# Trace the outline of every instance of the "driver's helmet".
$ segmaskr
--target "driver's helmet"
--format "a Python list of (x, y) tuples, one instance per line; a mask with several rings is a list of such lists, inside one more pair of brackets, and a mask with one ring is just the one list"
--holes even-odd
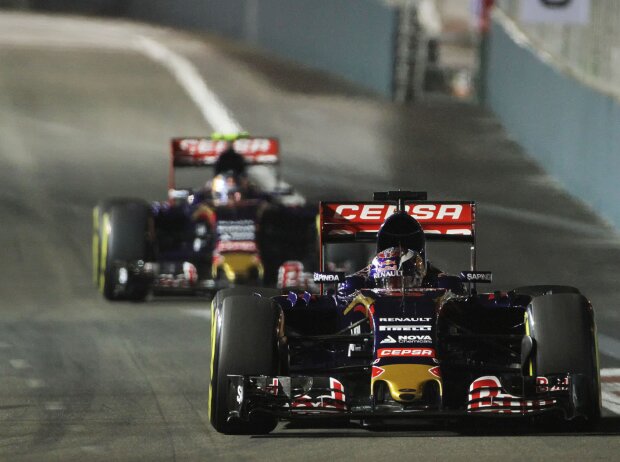
[(227, 172), (225, 173), (219, 174), (214, 177), (211, 182), (211, 193), (212, 199), (215, 205), (226, 205), (232, 203), (238, 202), (243, 198), (243, 194), (241, 182), (239, 178), (231, 172)]
[(376, 287), (391, 290), (405, 290), (421, 287), (426, 273), (426, 262), (422, 253), (416, 250), (404, 248), (400, 247), (390, 247), (378, 253), (371, 262), (369, 273), (369, 277), (374, 280)]
[(385, 220), (378, 232), (376, 254), (391, 247), (398, 247), (406, 249), (410, 249), (418, 252), (425, 258), (425, 238), (423, 229), (417, 220), (405, 212), (396, 212)]

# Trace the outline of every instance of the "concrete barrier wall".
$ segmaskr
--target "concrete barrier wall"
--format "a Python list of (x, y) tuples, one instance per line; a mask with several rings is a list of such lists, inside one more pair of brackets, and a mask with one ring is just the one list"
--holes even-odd
[(123, 16), (179, 28), (207, 31), (238, 39), (245, 39), (247, 5), (253, 0), (126, 0), (124, 10), (119, 13)]
[(620, 171), (620, 103), (615, 97), (598, 92), (543, 61), (526, 45), (516, 43), (499, 22), (495, 21), (492, 26), (487, 75), (487, 102), (499, 117), (509, 133), (551, 174), (560, 180), (569, 191), (586, 202), (617, 226), (620, 226), (620, 190), (618, 186)]
[(377, 0), (296, 0), (261, 0), (259, 15), (258, 45), (313, 67), (332, 72), (353, 81), (357, 82), (386, 96), (392, 96), (393, 57), (396, 17), (394, 10)]
[(179, 28), (207, 31), (246, 42), (305, 65), (335, 74), (388, 97), (392, 95), (393, 56), (396, 21), (396, 11), (381, 0), (30, 0), (31, 7), (37, 9), (111, 15), (152, 22)]

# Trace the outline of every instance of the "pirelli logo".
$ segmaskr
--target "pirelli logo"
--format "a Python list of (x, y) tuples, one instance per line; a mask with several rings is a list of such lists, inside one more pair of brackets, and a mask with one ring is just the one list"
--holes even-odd
[(379, 331), (390, 332), (427, 332), (432, 330), (432, 325), (383, 325), (379, 327)]
[[(229, 145), (229, 141), (223, 140), (213, 140), (206, 138), (187, 138), (177, 140), (179, 150), (190, 155), (199, 155), (218, 154), (227, 149)], [(263, 138), (250, 138), (248, 139), (238, 139), (233, 141), (233, 146), (236, 151), (241, 154), (277, 154), (278, 150), (278, 144), (275, 139)]]

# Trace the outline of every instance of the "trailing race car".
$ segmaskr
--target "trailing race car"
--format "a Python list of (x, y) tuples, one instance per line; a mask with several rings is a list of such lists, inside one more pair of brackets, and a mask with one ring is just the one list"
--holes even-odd
[[(273, 167), (279, 163), (279, 142), (274, 138), (244, 136), (197, 138), (176, 138), (172, 140), (168, 201), (149, 203), (134, 199), (113, 199), (100, 202), (94, 209), (93, 255), (95, 283), (108, 300), (143, 300), (151, 290), (156, 294), (208, 292), (236, 284), (275, 284), (277, 269), (284, 260), (305, 258), (316, 247), (316, 210), (304, 205), (303, 199), (280, 181), (279, 172), (262, 175), (272, 183), (261, 189), (250, 178), (248, 170), (254, 166)], [(177, 189), (175, 172), (178, 167), (212, 167), (215, 174), (201, 189)]]
[[(314, 280), (322, 285), (319, 294), (292, 291), (279, 296), (270, 291), (231, 289), (218, 292), (212, 304), (210, 420), (215, 430), (225, 433), (265, 433), (274, 429), (278, 420), (327, 419), (358, 420), (370, 426), (394, 419), (480, 415), (525, 417), (556, 414), (562, 420), (594, 423), (600, 416), (600, 385), (594, 314), (590, 302), (575, 288), (563, 286), (528, 286), (505, 292), (479, 293), (476, 285), (491, 281), (492, 273), (475, 269), (475, 204), (471, 202), (428, 202), (425, 193), (399, 192), (376, 193), (374, 202), (321, 202), (320, 207), (321, 261), (327, 244), (373, 240), (377, 254), (368, 267), (352, 275), (321, 271), (314, 273)], [(427, 260), (426, 240), (462, 241), (471, 247), (471, 267), (457, 276), (443, 273)]]

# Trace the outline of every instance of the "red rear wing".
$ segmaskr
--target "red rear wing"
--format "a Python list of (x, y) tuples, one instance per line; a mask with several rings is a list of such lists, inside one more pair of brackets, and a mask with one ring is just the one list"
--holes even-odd
[[(341, 242), (349, 242), (375, 240), (377, 232), (387, 217), (393, 214), (398, 209), (394, 203), (372, 201), (374, 202), (320, 202), (320, 231), (322, 244)], [(440, 240), (453, 240), (470, 242), (475, 243), (475, 202), (460, 202), (452, 201), (448, 202), (408, 201), (405, 207), (408, 213), (419, 222), (428, 238)]]
[[(220, 154), (227, 148), (229, 141), (223, 140), (215, 140), (203, 137), (184, 137), (182, 138), (173, 138), (171, 142), (172, 164), (175, 167), (211, 166), (215, 164)], [(248, 164), (254, 165), (275, 164), (279, 162), (279, 142), (278, 138), (256, 137), (236, 139), (233, 143), (234, 149), (243, 156)]]

